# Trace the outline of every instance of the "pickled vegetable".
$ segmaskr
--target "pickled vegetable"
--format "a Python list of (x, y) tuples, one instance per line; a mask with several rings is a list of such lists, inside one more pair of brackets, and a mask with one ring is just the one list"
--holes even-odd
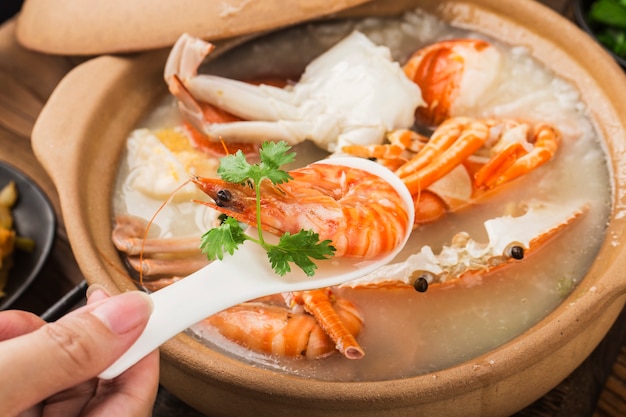
[(14, 228), (14, 221), (11, 211), (18, 198), (17, 188), (13, 180), (0, 190), (0, 297), (5, 296), (4, 289), (9, 277), (9, 272), (14, 263), (12, 256), (16, 248), (22, 250), (31, 251), (34, 246), (34, 240), (22, 237), (18, 237)]

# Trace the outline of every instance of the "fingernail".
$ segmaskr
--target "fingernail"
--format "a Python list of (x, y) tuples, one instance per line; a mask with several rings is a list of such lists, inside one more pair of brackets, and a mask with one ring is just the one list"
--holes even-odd
[(145, 324), (152, 311), (153, 307), (152, 300), (148, 294), (138, 291), (133, 291), (107, 298), (97, 304), (91, 312), (98, 319), (115, 334), (123, 334), (141, 324)]
[(86, 296), (88, 303), (91, 303), (105, 299), (111, 296), (106, 288), (99, 284), (93, 284), (88, 287), (86, 292)]

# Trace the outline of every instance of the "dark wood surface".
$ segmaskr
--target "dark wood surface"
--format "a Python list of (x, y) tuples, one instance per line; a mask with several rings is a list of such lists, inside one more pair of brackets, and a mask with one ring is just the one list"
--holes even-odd
[[(55, 188), (52, 182), (34, 156), (30, 144), (30, 132), (39, 112), (56, 85), (69, 70), (80, 63), (82, 59), (59, 56), (50, 56), (25, 50), (16, 43), (14, 36), (14, 21), (10, 19), (0, 26), (0, 160), (8, 161), (26, 173), (44, 189), (54, 206), (59, 220), (56, 240), (53, 251), (42, 272), (13, 307), (41, 314), (47, 312), (58, 301), (84, 280), (77, 265), (67, 238)], [(515, 415), (519, 417), (550, 416), (585, 417), (611, 417), (626, 416), (626, 312), (623, 312), (609, 333), (587, 360), (558, 386), (533, 404)], [(159, 417), (192, 417), (201, 415), (161, 388), (155, 406), (153, 415)], [(571, 11), (567, 0), (545, 0), (541, 2), (571, 18)], [(82, 287), (77, 298), (82, 300)], [(69, 304), (76, 302), (74, 297)]]

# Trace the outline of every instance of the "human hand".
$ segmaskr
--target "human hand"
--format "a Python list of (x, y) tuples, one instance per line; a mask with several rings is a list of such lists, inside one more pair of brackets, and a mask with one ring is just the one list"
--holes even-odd
[(0, 391), (0, 407), (3, 416), (89, 417), (102, 416), (123, 416), (128, 417), (151, 416), (158, 386), (158, 352), (153, 352), (114, 380), (101, 380), (96, 377), (116, 360), (140, 335), (152, 310), (151, 299), (144, 293), (134, 291), (111, 297), (99, 286), (89, 288), (87, 305), (70, 313), (53, 323), (48, 324), (33, 314), (21, 311), (10, 311), (0, 312), (0, 375), (2, 387)]

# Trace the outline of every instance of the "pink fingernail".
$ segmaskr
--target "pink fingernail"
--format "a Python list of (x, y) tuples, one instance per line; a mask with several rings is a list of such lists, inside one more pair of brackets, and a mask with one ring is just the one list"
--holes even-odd
[(138, 291), (133, 291), (111, 297), (97, 303), (91, 313), (114, 333), (119, 334), (123, 334), (141, 324), (145, 324), (152, 311), (153, 307), (152, 300), (148, 294)]
[(87, 288), (86, 295), (87, 300), (88, 304), (90, 304), (107, 298), (111, 295), (106, 289), (106, 288), (99, 284), (92, 284)]

